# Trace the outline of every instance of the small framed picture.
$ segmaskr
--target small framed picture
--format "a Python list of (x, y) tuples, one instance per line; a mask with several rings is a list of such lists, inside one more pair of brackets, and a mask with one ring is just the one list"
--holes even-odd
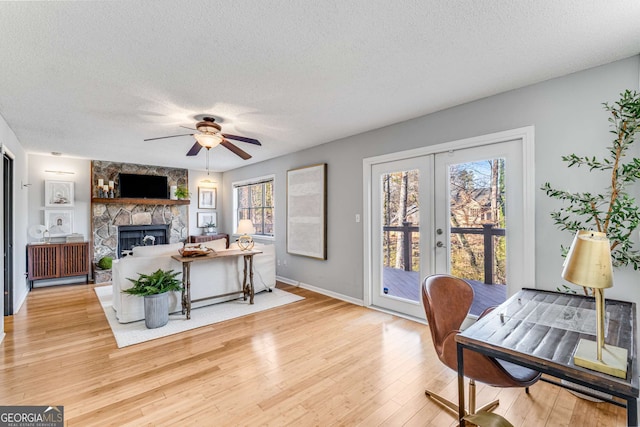
[(65, 236), (73, 233), (73, 210), (61, 210), (45, 209), (45, 226), (51, 237), (61, 236)]
[(74, 182), (70, 181), (61, 181), (45, 180), (45, 207), (70, 207), (74, 205)]
[(198, 187), (198, 208), (209, 209), (215, 209), (216, 205), (217, 189), (215, 188), (202, 187)]
[(197, 212), (197, 227), (202, 228), (217, 227), (217, 212)]

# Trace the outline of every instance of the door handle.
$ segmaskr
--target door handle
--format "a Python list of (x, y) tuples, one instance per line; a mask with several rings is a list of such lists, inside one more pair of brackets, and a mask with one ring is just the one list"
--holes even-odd
[(436, 244), (436, 247), (440, 248), (444, 248), (445, 246), (443, 242), (442, 241), (438, 241)]

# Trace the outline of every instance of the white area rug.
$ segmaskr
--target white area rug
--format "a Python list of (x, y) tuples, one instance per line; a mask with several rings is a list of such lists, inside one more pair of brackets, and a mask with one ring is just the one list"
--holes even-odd
[(107, 318), (119, 348), (159, 338), (208, 325), (243, 316), (266, 310), (298, 301), (303, 300), (304, 298), (273, 287), (273, 292), (262, 292), (255, 295), (253, 305), (241, 299), (199, 308), (191, 309), (191, 319), (187, 320), (185, 315), (178, 313), (170, 315), (168, 324), (162, 327), (153, 329), (146, 329), (144, 320), (123, 324), (119, 323), (112, 305), (112, 286), (102, 286), (94, 288)]

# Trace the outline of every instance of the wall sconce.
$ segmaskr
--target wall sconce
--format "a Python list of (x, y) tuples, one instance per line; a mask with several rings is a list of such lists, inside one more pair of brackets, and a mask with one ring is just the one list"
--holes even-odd
[(43, 172), (49, 173), (53, 173), (59, 175), (72, 175), (76, 173), (71, 171), (52, 170), (46, 170)]
[(205, 179), (201, 181), (200, 181), (198, 185), (199, 187), (214, 188), (216, 187), (217, 182), (209, 179)]

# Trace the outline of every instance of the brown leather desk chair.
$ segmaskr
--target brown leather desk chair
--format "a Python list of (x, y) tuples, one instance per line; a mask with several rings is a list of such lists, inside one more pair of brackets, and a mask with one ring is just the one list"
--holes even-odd
[[(457, 372), (457, 351), (455, 335), (460, 332), (460, 328), (472, 304), (474, 293), (470, 285), (461, 279), (447, 275), (433, 275), (424, 279), (422, 287), (422, 299), (436, 352), (441, 362)], [(528, 394), (528, 387), (536, 382), (541, 377), (539, 372), (477, 353), (472, 351), (464, 350), (464, 363), (465, 377), (469, 378), (469, 409), (468, 414), (475, 414), (476, 395), (475, 380), (496, 387), (525, 387)], [(426, 389), (425, 394), (458, 415), (458, 405)], [(490, 411), (497, 407), (500, 401), (496, 400), (482, 407), (478, 411)]]

